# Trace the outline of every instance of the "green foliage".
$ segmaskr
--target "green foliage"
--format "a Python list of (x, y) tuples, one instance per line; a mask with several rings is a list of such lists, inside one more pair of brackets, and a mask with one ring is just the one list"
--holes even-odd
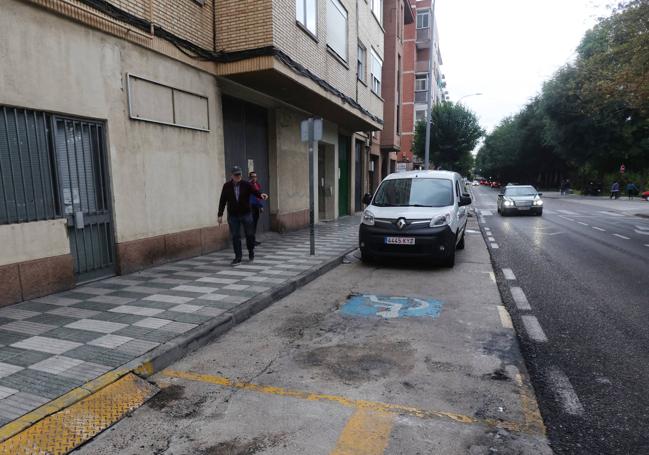
[[(454, 170), (465, 176), (473, 167), (473, 156), (471, 152), (486, 132), (481, 128), (475, 114), (462, 105), (450, 102), (444, 102), (434, 106), (431, 113), (430, 159), (434, 167), (449, 170)], [(419, 121), (416, 126), (413, 148), (414, 154), (424, 160), (426, 121)]]
[(576, 61), (560, 69), (543, 87), (541, 94), (514, 116), (505, 120), (486, 138), (477, 158), (477, 168), (483, 168), (482, 172), (504, 180), (526, 181), (544, 186), (557, 185), (563, 177), (577, 178), (577, 184), (593, 180), (603, 182), (610, 179), (605, 176), (614, 174), (622, 163), (640, 174), (649, 172), (649, 0), (633, 0), (618, 6), (608, 18), (601, 19), (596, 26), (585, 34), (578, 48)]

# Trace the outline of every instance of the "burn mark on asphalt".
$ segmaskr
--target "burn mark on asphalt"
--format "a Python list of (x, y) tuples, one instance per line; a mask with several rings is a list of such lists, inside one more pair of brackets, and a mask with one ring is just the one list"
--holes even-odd
[(362, 382), (373, 381), (396, 375), (403, 376), (413, 369), (415, 364), (415, 351), (408, 342), (401, 341), (393, 343), (376, 343), (360, 345), (342, 344), (317, 348), (297, 355), (296, 361), (308, 367), (316, 368), (324, 377), (333, 377), (348, 382)]
[(286, 433), (280, 433), (276, 434), (266, 435), (256, 437), (250, 440), (244, 440), (237, 438), (222, 442), (204, 449), (198, 452), (201, 455), (253, 455), (270, 448), (276, 447), (285, 442), (286, 438)]
[(173, 384), (161, 389), (159, 393), (146, 403), (151, 408), (159, 411), (163, 411), (173, 417), (178, 418), (190, 418), (195, 416), (200, 410), (203, 405), (206, 401), (208, 397), (204, 396), (192, 400), (185, 397), (185, 391), (184, 387), (178, 384)]

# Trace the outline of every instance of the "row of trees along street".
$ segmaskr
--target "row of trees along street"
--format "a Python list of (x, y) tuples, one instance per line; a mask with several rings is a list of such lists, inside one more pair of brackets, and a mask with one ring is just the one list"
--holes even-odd
[[(477, 155), (476, 166), (479, 174), (505, 182), (510, 181), (535, 184), (541, 187), (557, 187), (562, 179), (571, 178), (573, 187), (584, 188), (591, 182), (602, 184), (605, 192), (614, 180), (624, 182), (631, 181), (641, 188), (649, 187), (649, 0), (631, 0), (618, 4), (608, 17), (599, 19), (598, 23), (584, 35), (578, 47), (575, 60), (558, 70), (551, 79), (545, 82), (540, 93), (526, 104), (520, 112), (502, 121), (485, 139)], [(620, 178), (619, 168), (623, 163), (628, 171)]]
[[(431, 168), (437, 168), (456, 171), (465, 176), (470, 174), (474, 166), (474, 160), (472, 152), (486, 132), (481, 128), (476, 115), (471, 111), (461, 104), (447, 101), (437, 104), (432, 108), (431, 119), (430, 145), (429, 149)], [(426, 129), (426, 121), (419, 121), (416, 126), (415, 137), (413, 143), (413, 153), (423, 161), (424, 157)]]

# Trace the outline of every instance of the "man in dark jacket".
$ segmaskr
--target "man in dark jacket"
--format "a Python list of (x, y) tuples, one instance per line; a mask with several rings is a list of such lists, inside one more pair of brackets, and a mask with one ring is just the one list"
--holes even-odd
[(238, 166), (232, 167), (232, 177), (230, 181), (226, 182), (223, 186), (218, 209), (218, 224), (222, 224), (224, 210), (227, 204), (228, 212), (228, 222), (232, 239), (235, 256), (232, 265), (238, 264), (242, 261), (241, 227), (243, 226), (246, 237), (246, 243), (249, 254), (249, 260), (254, 260), (254, 246), (255, 239), (253, 227), (253, 221), (250, 203), (250, 196), (253, 195), (265, 200), (269, 197), (265, 194), (261, 193), (250, 185), (250, 183), (242, 179), (242, 169)]

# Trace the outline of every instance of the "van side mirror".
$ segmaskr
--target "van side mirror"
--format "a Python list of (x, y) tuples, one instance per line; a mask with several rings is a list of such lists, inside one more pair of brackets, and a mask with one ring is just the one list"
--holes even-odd
[(541, 192), (539, 192), (537, 193), (539, 197), (543, 195), (543, 193)]
[(363, 197), (362, 200), (363, 204), (368, 205), (370, 204), (372, 200), (372, 196), (370, 193), (366, 193)]
[(463, 194), (460, 198), (458, 204), (459, 207), (470, 205), (472, 202), (471, 196), (467, 194)]

